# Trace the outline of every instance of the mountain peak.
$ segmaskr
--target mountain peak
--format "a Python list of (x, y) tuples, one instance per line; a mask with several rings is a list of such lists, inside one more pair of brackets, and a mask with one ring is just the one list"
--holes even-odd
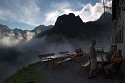
[(71, 17), (75, 17), (75, 14), (73, 13), (69, 13), (68, 16)]
[(0, 24), (0, 30), (10, 30), (7, 25)]
[(68, 15), (64, 14), (64, 15), (58, 17), (56, 22), (55, 25), (56, 26), (63, 26), (61, 25), (66, 26), (64, 25), (68, 26), (71, 26), (72, 24), (76, 25), (80, 25), (84, 23), (83, 22), (79, 16), (75, 16), (75, 14), (73, 13), (69, 13)]

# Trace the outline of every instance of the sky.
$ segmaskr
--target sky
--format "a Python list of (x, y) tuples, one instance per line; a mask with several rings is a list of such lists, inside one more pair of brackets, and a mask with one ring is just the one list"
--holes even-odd
[[(64, 14), (74, 13), (77, 17), (79, 15), (83, 22), (94, 21), (98, 19), (102, 14), (103, 12), (104, 14), (103, 4), (102, 0), (0, 0), (0, 24), (7, 25), (8, 27), (12, 29), (17, 28), (24, 30), (31, 30), (35, 28), (37, 26), (42, 25), (46, 25), (46, 26), (50, 25), (54, 25), (58, 16), (60, 16)], [(104, 0), (105, 1), (105, 5), (111, 7), (112, 3), (112, 0)], [(108, 12), (110, 12), (112, 11), (107, 9)]]

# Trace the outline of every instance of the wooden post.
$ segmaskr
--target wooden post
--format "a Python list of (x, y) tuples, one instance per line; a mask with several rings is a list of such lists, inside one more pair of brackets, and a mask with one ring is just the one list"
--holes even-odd
[(104, 19), (105, 17), (105, 7), (104, 0), (103, 0), (103, 4), (104, 10)]

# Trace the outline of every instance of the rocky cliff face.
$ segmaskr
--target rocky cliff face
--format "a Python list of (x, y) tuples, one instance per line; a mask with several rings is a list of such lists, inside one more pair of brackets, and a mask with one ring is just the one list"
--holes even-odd
[[(111, 36), (113, 35), (114, 31), (114, 25), (111, 20), (111, 16), (112, 17), (110, 13), (105, 13), (105, 17), (104, 19), (104, 14), (96, 21), (84, 23), (81, 19), (80, 16), (76, 16), (72, 13), (67, 14), (69, 15), (64, 14), (64, 15), (58, 17), (56, 21), (54, 26), (46, 26), (42, 25), (38, 26), (33, 30), (32, 31), (17, 29), (17, 28), (12, 30), (7, 27), (9, 26), (4, 25), (0, 25), (0, 39), (4, 38), (7, 39), (9, 36), (10, 40), (16, 39), (19, 40), (24, 40), (28, 41), (35, 37), (36, 38), (41, 38), (45, 36), (50, 41), (56, 42), (61, 41), (65, 39), (72, 39), (87, 40), (96, 39), (100, 41), (105, 41), (109, 43), (110, 41), (111, 43)], [(5, 38), (6, 36), (7, 38)]]
[(31, 31), (34, 32), (36, 34), (38, 34), (44, 31), (53, 27), (53, 25), (46, 26), (42, 25), (40, 25), (36, 27)]
[(22, 30), (17, 28), (13, 29), (11, 29), (6, 25), (4, 25), (0, 24), (0, 39), (2, 39), (6, 37), (8, 38), (12, 38), (13, 40), (13, 38), (19, 40), (24, 40), (29, 41), (30, 40), (37, 35), (43, 31), (44, 31), (52, 27), (52, 25), (48, 26), (40, 25), (36, 27), (32, 30), (31, 31), (27, 30)]
[[(97, 21), (84, 23), (79, 16), (76, 16), (72, 13), (71, 13), (67, 15), (64, 14), (64, 15), (58, 17), (53, 28), (50, 29), (45, 31), (45, 32), (39, 34), (37, 37), (41, 37), (45, 36), (45, 35), (51, 39), (56, 37), (58, 36), (57, 35), (61, 37), (75, 39), (86, 40), (90, 39), (88, 40), (93, 39), (98, 39), (104, 41), (102, 40), (106, 40), (110, 42), (111, 38), (112, 34), (113, 36), (114, 30), (114, 25), (111, 20), (111, 16), (112, 17), (110, 13), (105, 13), (105, 19), (104, 17), (104, 13)], [(55, 34), (56, 36), (54, 36)]]
[(83, 23), (84, 24), (79, 16), (76, 16), (72, 13), (68, 14), (70, 15), (63, 15), (58, 17), (54, 27), (53, 28), (53, 32), (51, 34), (61, 35), (66, 37), (73, 38), (78, 38), (78, 37), (83, 35), (80, 33), (85, 31), (83, 27)]

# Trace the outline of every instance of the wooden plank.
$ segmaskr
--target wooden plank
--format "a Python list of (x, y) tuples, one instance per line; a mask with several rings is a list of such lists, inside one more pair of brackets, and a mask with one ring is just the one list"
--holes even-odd
[(54, 53), (49, 53), (51, 54), (42, 54), (37, 56), (39, 57), (41, 61), (41, 65), (44, 63), (46, 67), (48, 67), (48, 63), (52, 60), (45, 57), (49, 57), (50, 55), (50, 57), (54, 55)]
[(64, 52), (59, 52), (59, 54), (65, 54), (70, 52), (68, 51), (62, 51)]
[(44, 54), (38, 55), (39, 58), (51, 56), (55, 55), (55, 53), (51, 53), (49, 54)]
[(71, 59), (73, 58), (67, 58), (62, 61), (65, 62), (72, 60)]
[(88, 67), (90, 65), (90, 61), (87, 61), (85, 64), (81, 65), (81, 67), (79, 71), (76, 73), (80, 73), (83, 69)]
[(86, 67), (90, 65), (90, 61), (89, 61), (84, 64), (80, 66), (82, 67)]

